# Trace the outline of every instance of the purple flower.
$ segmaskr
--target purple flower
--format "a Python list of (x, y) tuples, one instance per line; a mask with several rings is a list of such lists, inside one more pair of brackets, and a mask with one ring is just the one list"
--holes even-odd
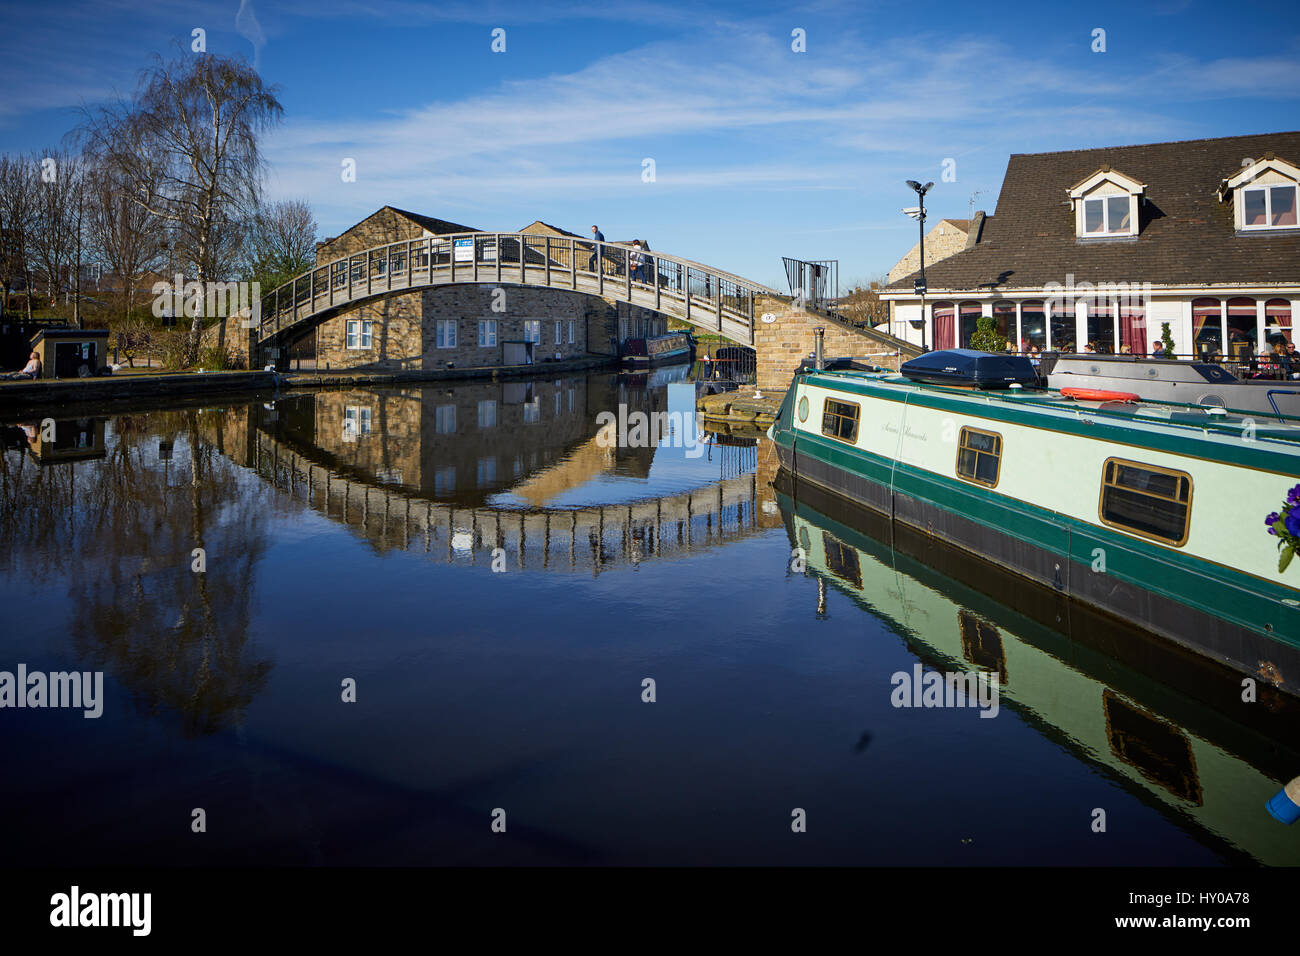
[(1280, 516), (1276, 511), (1267, 516), (1266, 521), (1267, 532), (1271, 535), (1276, 535), (1278, 531), (1272, 526), (1279, 520)]
[(1293, 512), (1287, 514), (1284, 522), (1287, 533), (1294, 538), (1300, 538), (1300, 513)]
[(1287, 503), (1292, 505), (1300, 503), (1300, 484), (1298, 484), (1289, 491), (1287, 498)]

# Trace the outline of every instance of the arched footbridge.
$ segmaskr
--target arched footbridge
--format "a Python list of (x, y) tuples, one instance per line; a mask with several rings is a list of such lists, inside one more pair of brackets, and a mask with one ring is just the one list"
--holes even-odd
[(783, 298), (779, 292), (761, 284), (685, 259), (646, 251), (636, 264), (631, 247), (620, 244), (531, 234), (474, 232), (421, 238), (380, 245), (312, 268), (262, 298), (261, 322), (255, 326), (258, 346), (283, 344), (299, 337), (326, 319), (361, 304), (397, 293), (465, 283), (516, 284), (586, 293), (651, 309), (745, 345), (753, 344), (756, 300), (768, 296)]

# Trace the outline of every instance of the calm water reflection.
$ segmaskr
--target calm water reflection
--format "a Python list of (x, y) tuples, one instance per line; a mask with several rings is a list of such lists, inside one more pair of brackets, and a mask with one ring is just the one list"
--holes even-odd
[[(7, 422), (0, 462), (0, 598), (5, 606), (0, 670), (104, 670), (106, 705), (98, 721), (74, 711), (0, 709), (6, 782), (0, 793), (0, 834), (12, 858), (54, 863), (1153, 863), (1300, 862), (1300, 836), (1269, 819), (1261, 804), (1300, 767), (1295, 701), (1270, 695), (1243, 706), (1235, 676), (1037, 593), (925, 541), (898, 539), (868, 516), (774, 479), (774, 455), (742, 438), (693, 449), (691, 384), (603, 375), (542, 381), (298, 393), (263, 402), (59, 422), (49, 442), (37, 422)], [(1004, 706), (992, 721), (969, 709), (894, 709), (890, 676), (919, 662), (929, 669), (980, 668), (1001, 675)], [(624, 407), (677, 414), (682, 431), (659, 448), (612, 449), (597, 440), (596, 415)], [(808, 833), (790, 833), (794, 807), (808, 811)], [(194, 807), (207, 811), (208, 833), (189, 831)], [(490, 832), (493, 808), (506, 809), (508, 833)], [(1091, 832), (1092, 809), (1107, 810), (1107, 833)], [(355, 679), (357, 703), (341, 702), (340, 684)], [(641, 701), (645, 677), (656, 681), (656, 703)]]

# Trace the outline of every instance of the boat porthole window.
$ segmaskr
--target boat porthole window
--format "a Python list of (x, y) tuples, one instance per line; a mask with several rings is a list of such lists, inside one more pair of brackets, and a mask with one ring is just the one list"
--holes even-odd
[(1188, 540), (1192, 495), (1192, 478), (1188, 473), (1120, 459), (1110, 458), (1104, 462), (1099, 516), (1103, 524), (1179, 548)]
[(999, 481), (1002, 440), (1000, 434), (963, 427), (960, 431), (956, 465), (956, 473), (960, 478), (989, 487), (995, 487)]
[(798, 418), (801, 424), (802, 423), (806, 422), (809, 412), (809, 404), (807, 396), (802, 396), (798, 404)]

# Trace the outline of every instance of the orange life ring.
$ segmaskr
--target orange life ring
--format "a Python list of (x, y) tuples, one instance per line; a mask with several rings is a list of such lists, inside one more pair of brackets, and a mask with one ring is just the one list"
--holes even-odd
[(1112, 401), (1131, 403), (1139, 401), (1140, 396), (1134, 393), (1106, 390), (1071, 387), (1061, 388), (1060, 392), (1064, 397), (1080, 400), (1105, 402)]

